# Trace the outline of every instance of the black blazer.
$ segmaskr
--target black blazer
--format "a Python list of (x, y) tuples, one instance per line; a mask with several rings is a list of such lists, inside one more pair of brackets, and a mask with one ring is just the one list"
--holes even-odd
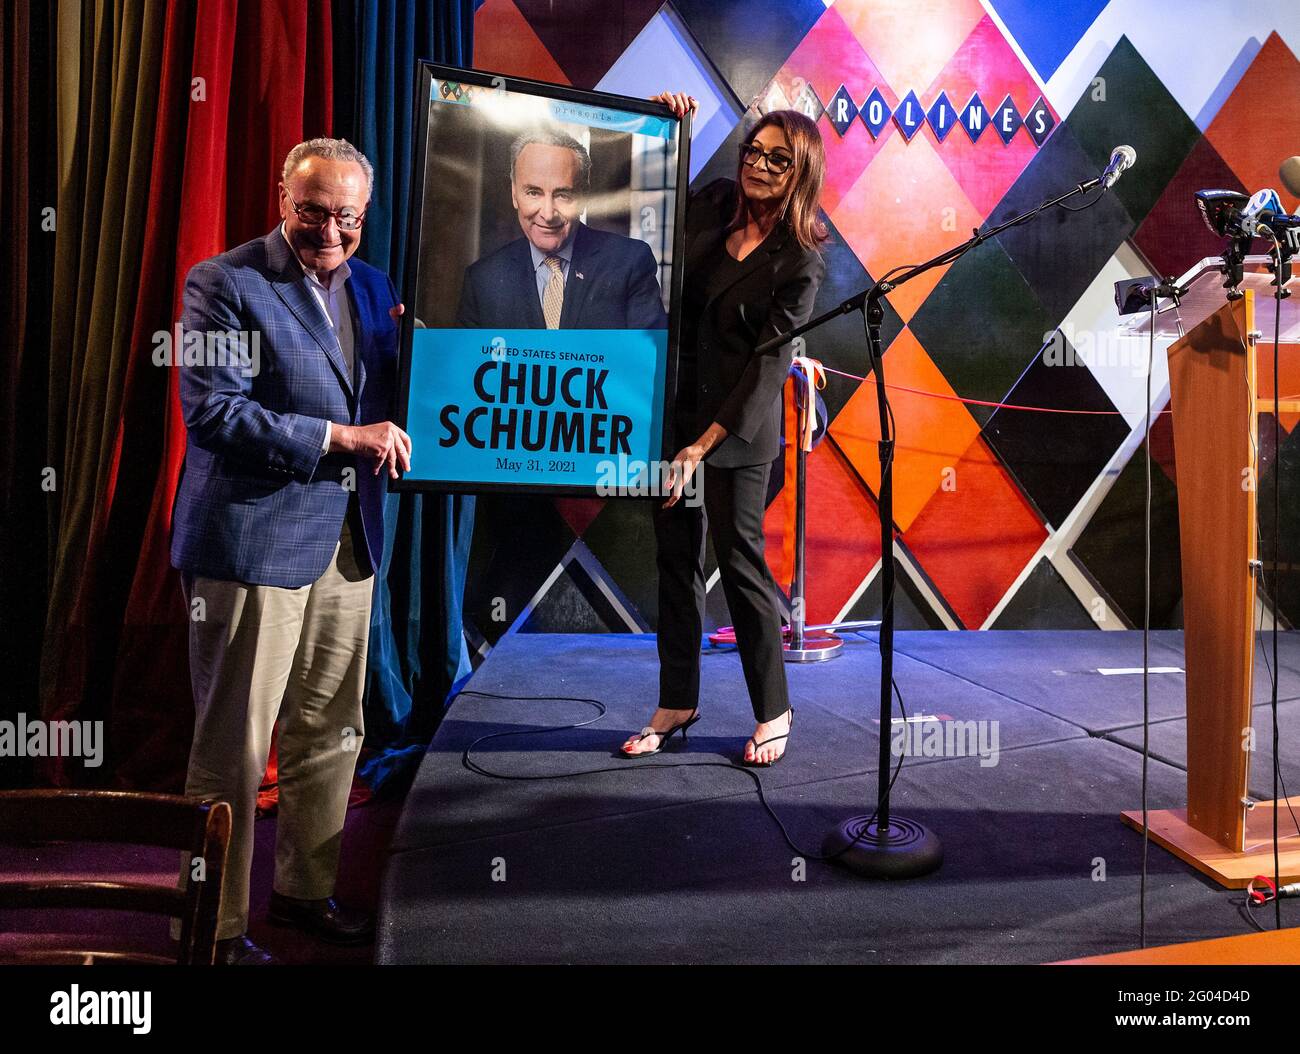
[[(732, 468), (771, 462), (780, 452), (783, 417), (780, 396), (790, 368), (795, 346), (789, 342), (763, 355), (754, 355), (755, 346), (810, 319), (816, 294), (826, 269), (820, 253), (802, 248), (787, 223), (780, 223), (740, 264), (736, 278), (709, 298), (698, 321), (697, 344), (696, 430), (692, 440), (715, 421), (727, 429), (728, 436), (706, 456), (706, 464)], [(692, 196), (688, 205), (684, 278), (685, 283), (708, 281), (701, 264), (727, 235), (735, 204), (736, 182), (721, 178)]]
[[(652, 251), (646, 242), (577, 224), (560, 322), (560, 329), (650, 329), (666, 327), (667, 322), (658, 281), (658, 267)], [(536, 284), (536, 277), (527, 239), (521, 236), (466, 268), (456, 323), (461, 328), (546, 328)]]

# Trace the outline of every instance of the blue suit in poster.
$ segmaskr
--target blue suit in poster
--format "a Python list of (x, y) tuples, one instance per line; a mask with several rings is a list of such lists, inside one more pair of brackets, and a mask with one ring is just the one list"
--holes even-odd
[[(662, 329), (667, 325), (654, 254), (645, 242), (576, 224), (559, 325), (559, 329)], [(535, 287), (536, 277), (529, 239), (522, 236), (467, 267), (455, 324), (467, 330), (493, 326), (510, 329), (545, 328), (541, 300)]]

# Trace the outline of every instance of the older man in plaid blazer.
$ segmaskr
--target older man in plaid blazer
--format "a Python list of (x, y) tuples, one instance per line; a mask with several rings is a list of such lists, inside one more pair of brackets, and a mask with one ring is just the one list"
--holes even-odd
[[(229, 801), (234, 820), (218, 934), (218, 963), (263, 964), (274, 960), (246, 936), (255, 799), (278, 718), (279, 816), (270, 918), (339, 943), (363, 943), (373, 935), (369, 917), (336, 904), (333, 893), (346, 806), (363, 731), (361, 707), (374, 570), (381, 566), (386, 479), (409, 467), (410, 439), (389, 419), (395, 387), (398, 302), (386, 274), (355, 259), (374, 176), (367, 158), (344, 140), (316, 139), (289, 152), (279, 187), (281, 223), (273, 232), (192, 267), (185, 285), (179, 388), (188, 435), (184, 468), (173, 511), (172, 564), (180, 570), (190, 615), (190, 664), (197, 719), (185, 792)], [(204, 334), (202, 346), (185, 335)]]

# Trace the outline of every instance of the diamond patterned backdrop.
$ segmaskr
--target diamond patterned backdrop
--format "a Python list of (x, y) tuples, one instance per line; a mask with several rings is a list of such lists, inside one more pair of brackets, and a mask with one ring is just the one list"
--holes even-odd
[[(1140, 160), (1108, 196), (1081, 216), (1059, 210), (991, 239), (962, 259), (891, 292), (883, 338), (898, 432), (894, 526), (899, 540), (897, 605), (900, 625), (921, 628), (1121, 628), (1140, 619), (1146, 345), (1114, 336), (1113, 281), (1146, 273), (1178, 274), (1221, 248), (1192, 208), (1192, 191), (1208, 187), (1251, 190), (1276, 185), (1279, 160), (1300, 150), (1300, 6), (1280, 0), (1240, 13), (1214, 0), (1183, 3), (1156, 19), (1142, 0), (783, 0), (485, 0), (476, 12), (476, 68), (642, 96), (668, 88), (690, 91), (703, 104), (692, 142), (695, 186), (734, 170), (734, 144), (766, 109), (795, 106), (816, 119), (827, 148), (828, 275), (816, 308), (828, 310), (894, 266), (920, 261), (1097, 173), (1116, 144), (1131, 143)], [(645, 631), (657, 624), (653, 535), (643, 503), (493, 496), (481, 497), (467, 603), (467, 634), (481, 655), (510, 631)], [(880, 568), (875, 383), (834, 374), (823, 393), (831, 424), (808, 464), (808, 617), (813, 622), (878, 614)], [(1177, 503), (1170, 418), (1158, 412), (1152, 438), (1155, 538), (1153, 616), (1158, 626), (1181, 625)], [(783, 586), (793, 575), (793, 458), (775, 463), (766, 520), (769, 562)], [(843, 374), (865, 374), (861, 318), (846, 315), (809, 340), (809, 353)], [(1273, 448), (1271, 418), (1261, 418), (1261, 494), (1280, 471), (1285, 489), (1300, 485), (1300, 415), (1284, 416), (1281, 451)], [(729, 621), (710, 557), (708, 619), (714, 625)], [(1152, 385), (1155, 412), (1168, 404), (1163, 350), (1158, 347)], [(1296, 539), (1299, 501), (1284, 509), (1284, 535)], [(1283, 371), (1284, 397), (1300, 393), (1300, 368)], [(970, 107), (989, 124), (969, 130), (958, 117)]]

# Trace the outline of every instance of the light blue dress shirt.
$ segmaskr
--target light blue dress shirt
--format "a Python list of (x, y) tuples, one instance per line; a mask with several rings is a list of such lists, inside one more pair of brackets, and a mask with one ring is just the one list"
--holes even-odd
[[(351, 272), (346, 260), (330, 274), (330, 286), (326, 286), (303, 265), (287, 236), (283, 221), (279, 229), (305, 276), (307, 287), (313, 294), (338, 342), (342, 356), (349, 371), (354, 371), (354, 352), (355, 336), (345, 286)], [(327, 420), (322, 452), (328, 454), (331, 440), (332, 423)]]

